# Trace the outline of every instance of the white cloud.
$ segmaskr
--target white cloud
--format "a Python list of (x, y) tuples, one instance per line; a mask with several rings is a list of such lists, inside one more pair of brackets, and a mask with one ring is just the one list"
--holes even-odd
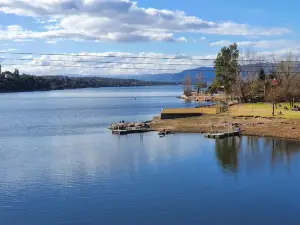
[(204, 36), (200, 38), (201, 41), (205, 41), (206, 40), (206, 36), (205, 38)]
[(13, 48), (11, 48), (6, 51), (10, 52), (17, 51), (17, 49)]
[(0, 3), (0, 11), (7, 13), (30, 16), (36, 18), (40, 24), (44, 24), (45, 31), (27, 31), (16, 25), (9, 26), (6, 30), (0, 32), (0, 40), (5, 38), (3, 36), (8, 33), (15, 38), (42, 38), (49, 39), (62, 38), (80, 40), (105, 41), (128, 42), (135, 42), (160, 41), (169, 42), (180, 41), (184, 40), (180, 38), (175, 38), (176, 34), (185, 32), (195, 32), (207, 34), (248, 36), (252, 35), (269, 36), (285, 34), (291, 31), (285, 28), (273, 28), (269, 29), (231, 22), (218, 22), (206, 21), (200, 18), (188, 15), (182, 11), (163, 10), (151, 8), (145, 8), (139, 7), (137, 3), (129, 0), (55, 0), (51, 1), (47, 0), (2, 0)]
[[(14, 48), (10, 48), (8, 49), (3, 50), (5, 49), (1, 50), (0, 51), (2, 53), (7, 53), (16, 51), (18, 50)], [(1, 57), (4, 58), (6, 57)]]
[[(208, 67), (213, 67), (216, 54), (206, 55), (189, 56), (185, 55), (173, 55), (153, 53), (138, 53), (136, 54), (124, 52), (114, 52), (92, 53), (83, 52), (79, 54), (75, 54), (40, 56), (28, 55), (22, 56), (23, 61), (14, 60), (10, 58), (6, 59), (5, 55), (1, 58), (3, 69), (12, 71), (17, 67), (21, 73), (27, 73), (37, 75), (84, 75), (97, 76), (130, 75), (153, 74), (164, 74), (180, 72), (184, 70), (193, 69), (203, 66)], [(292, 53), (295, 58), (300, 57), (300, 48), (295, 50), (284, 49), (273, 51), (266, 51), (258, 52), (259, 58), (265, 60), (272, 60), (275, 55), (279, 59), (286, 59), (290, 52)], [(2, 52), (8, 52), (12, 49), (1, 51)], [(202, 72), (205, 77), (205, 70)], [(23, 59), (27, 59), (25, 63)], [(5, 65), (7, 64), (14, 64), (12, 65)]]
[[(283, 39), (279, 40), (269, 40), (249, 41), (244, 41), (236, 42), (239, 47), (246, 48), (251, 48), (270, 49), (280, 49), (295, 48), (299, 48), (300, 46), (300, 42), (291, 40), (286, 40)], [(211, 46), (221, 46), (219, 47), (227, 46), (233, 43), (233, 42), (227, 40), (223, 40), (221, 41), (210, 43)]]
[[(24, 59), (28, 59), (28, 61), (21, 61), (9, 59), (4, 62), (3, 66), (7, 70), (12, 70), (17, 67), (23, 73), (27, 73), (39, 75), (47, 75), (51, 74), (54, 75), (66, 74), (73, 75), (71, 74), (92, 75), (130, 75), (149, 74), (166, 73), (173, 73), (202, 66), (212, 66), (213, 64), (214, 55), (200, 55), (196, 56), (178, 55), (172, 55), (153, 53), (139, 53), (135, 54), (124, 52), (104, 52), (102, 53), (82, 53), (75, 55), (60, 55), (38, 56), (27, 55), (22, 57)], [(212, 59), (210, 60), (197, 60), (197, 58)], [(18, 64), (11, 66), (5, 66), (5, 64)]]
[(284, 60), (285, 59), (290, 59), (288, 58), (292, 55), (294, 59), (296, 59), (300, 58), (300, 48), (298, 47), (299, 48), (291, 49), (289, 48), (276, 50), (274, 51), (263, 51), (256, 53), (262, 58), (267, 60), (270, 59), (272, 61), (273, 58)]
[(44, 43), (48, 44), (57, 44), (58, 41), (56, 40), (49, 40)]
[(225, 40), (220, 40), (222, 41), (214, 42), (210, 43), (210, 46), (221, 46), (219, 47), (227, 46), (233, 43), (233, 42)]
[(182, 42), (187, 42), (187, 39), (185, 37), (181, 37), (177, 39), (177, 41)]
[(35, 40), (31, 39), (15, 39), (12, 41), (17, 42), (32, 42)]
[(23, 31), (22, 27), (19, 25), (9, 25), (8, 27), (7, 25), (7, 30), (10, 31), (14, 32)]

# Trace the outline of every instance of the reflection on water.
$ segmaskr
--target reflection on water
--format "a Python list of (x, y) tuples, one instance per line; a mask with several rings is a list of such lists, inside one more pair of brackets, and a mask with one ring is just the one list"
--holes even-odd
[(270, 169), (280, 165), (284, 165), (288, 167), (293, 161), (297, 161), (300, 153), (300, 147), (299, 142), (280, 139), (269, 138), (249, 137), (231, 137), (229, 138), (216, 140), (215, 147), (216, 157), (223, 169), (227, 171), (235, 173), (247, 166), (248, 170), (256, 169), (260, 166), (270, 166)]
[[(113, 136), (106, 128), (110, 123), (121, 120), (132, 121), (148, 120), (159, 112), (162, 107), (192, 107), (191, 103), (186, 103), (175, 98), (181, 91), (179, 87), (149, 87), (144, 89), (143, 88), (78, 90), (35, 93), (6, 94), (1, 96), (0, 123), (0, 224), (19, 225), (52, 225), (56, 224), (89, 225), (133, 225), (170, 224), (174, 225), (207, 224), (217, 225), (222, 224), (238, 225), (265, 224), (280, 225), (284, 224), (295, 225), (300, 224), (298, 213), (300, 206), (299, 198), (300, 182), (300, 161), (299, 146), (298, 142), (254, 137), (239, 137), (220, 140), (205, 139), (201, 134), (177, 134), (159, 138), (156, 132), (152, 133), (123, 136)], [(142, 97), (135, 99), (129, 96), (139, 96), (140, 93)]]
[(240, 138), (231, 137), (227, 139), (220, 139), (216, 140), (216, 144), (215, 146), (217, 159), (218, 159), (222, 167), (226, 170), (233, 171), (231, 172), (236, 172), (238, 168), (238, 153), (240, 150)]

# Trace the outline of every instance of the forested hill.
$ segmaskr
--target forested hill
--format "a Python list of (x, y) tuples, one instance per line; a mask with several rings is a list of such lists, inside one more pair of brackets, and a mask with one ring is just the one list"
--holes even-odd
[(175, 84), (173, 83), (157, 82), (147, 81), (143, 81), (132, 79), (107, 78), (99, 77), (78, 77), (56, 76), (41, 76), (23, 75), (19, 75), (17, 71), (13, 72), (15, 73), (5, 72), (0, 75), (0, 92), (14, 92), (35, 91), (58, 90), (68, 89), (85, 88), (111, 87), (115, 87), (134, 86), (147, 86), (162, 85)]

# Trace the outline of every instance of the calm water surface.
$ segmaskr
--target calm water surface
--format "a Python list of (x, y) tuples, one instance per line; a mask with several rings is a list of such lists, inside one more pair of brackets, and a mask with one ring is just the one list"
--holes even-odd
[(181, 92), (180, 87), (137, 87), (133, 88), (110, 88), (6, 94), (0, 94), (0, 225), (43, 225), (66, 224), (79, 225), (84, 224), (123, 225), (175, 225), (179, 224), (246, 225), (259, 224), (286, 225), (300, 224), (300, 146), (298, 142), (250, 137), (234, 138), (219, 141), (206, 139), (198, 134), (181, 134), (159, 138), (156, 133), (140, 134), (120, 137), (112, 135), (106, 128), (109, 124), (120, 120), (131, 121), (147, 120), (158, 114), (163, 107), (193, 107), (192, 103), (185, 103), (175, 98)]

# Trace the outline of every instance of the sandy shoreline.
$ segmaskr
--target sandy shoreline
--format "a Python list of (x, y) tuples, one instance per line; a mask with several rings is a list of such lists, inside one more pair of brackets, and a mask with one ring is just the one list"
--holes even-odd
[(178, 119), (162, 120), (158, 117), (155, 117), (150, 124), (150, 125), (154, 130), (169, 129), (176, 133), (211, 133), (228, 131), (228, 124), (231, 123), (237, 124), (242, 130), (242, 135), (280, 138), (298, 140), (300, 141), (300, 119), (271, 118), (273, 117), (261, 117), (257, 116), (253, 117), (248, 116), (246, 117), (239, 116), (239, 117), (226, 114), (219, 114), (221, 115), (207, 116), (195, 117)]

